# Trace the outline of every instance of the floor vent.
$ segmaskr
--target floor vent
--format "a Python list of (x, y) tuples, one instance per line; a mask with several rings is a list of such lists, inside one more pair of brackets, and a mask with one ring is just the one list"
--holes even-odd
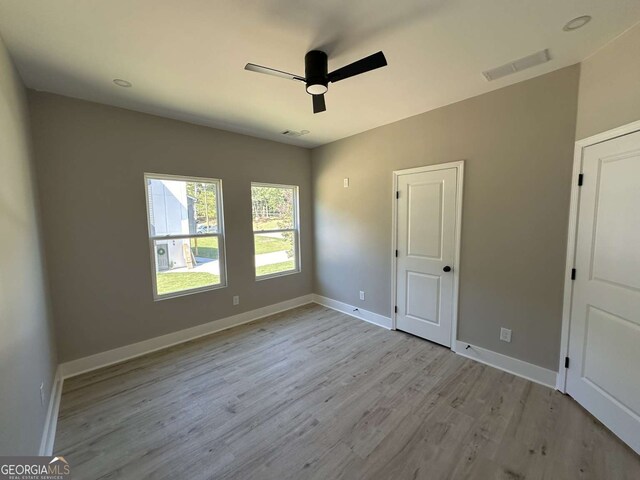
[(482, 72), (487, 81), (492, 81), (520, 71), (548, 62), (551, 59), (548, 48), (533, 54), (513, 61), (501, 66)]

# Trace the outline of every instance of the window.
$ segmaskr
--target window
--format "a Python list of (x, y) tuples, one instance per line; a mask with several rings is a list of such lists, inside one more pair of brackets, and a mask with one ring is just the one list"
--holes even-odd
[(222, 202), (221, 181), (214, 179), (191, 178), (166, 175), (145, 174), (149, 238), (152, 259), (154, 299), (162, 299), (226, 286), (226, 280), (224, 258), (224, 230), (222, 212)]
[(298, 187), (294, 186), (252, 183), (252, 206), (256, 279), (263, 279), (281, 275), (299, 272)]

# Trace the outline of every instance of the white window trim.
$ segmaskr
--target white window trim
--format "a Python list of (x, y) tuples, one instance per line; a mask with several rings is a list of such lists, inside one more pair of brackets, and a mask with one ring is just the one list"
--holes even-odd
[[(227, 264), (226, 259), (223, 194), (222, 180), (213, 178), (174, 175), (145, 172), (144, 177), (147, 224), (152, 283), (153, 301), (160, 301), (228, 287), (227, 286)], [(192, 235), (187, 234), (173, 235), (152, 235), (148, 184), (150, 179), (159, 180), (168, 180), (215, 184), (217, 196), (216, 200), (218, 220), (218, 232)], [(213, 285), (164, 294), (157, 294), (156, 262), (154, 242), (158, 240), (175, 240), (189, 238), (207, 238), (210, 237), (218, 237), (218, 256), (220, 267), (220, 284)]]
[[(300, 233), (299, 206), (299, 187), (296, 185), (281, 184), (258, 182), (251, 182), (251, 187), (270, 187), (293, 188), (294, 192), (294, 201), (293, 210), (294, 228), (289, 229), (253, 230), (253, 202), (251, 214), (252, 230), (254, 239), (253, 244), (254, 273), (255, 281), (262, 281), (274, 278), (297, 274), (301, 272), (301, 256)], [(282, 232), (294, 232), (295, 264), (295, 268), (291, 270), (258, 276), (255, 264), (255, 235), (265, 233), (280, 233)]]

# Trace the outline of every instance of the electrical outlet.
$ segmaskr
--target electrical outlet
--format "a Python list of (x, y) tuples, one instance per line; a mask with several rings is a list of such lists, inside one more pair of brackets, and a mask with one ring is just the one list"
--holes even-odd
[(233, 305), (235, 306), (239, 305), (239, 296), (233, 296)]
[(44, 407), (44, 402), (45, 404), (44, 397), (44, 382), (41, 382), (40, 389), (40, 398), (42, 407)]
[(348, 188), (349, 186), (349, 178), (347, 177), (348, 178), (344, 178), (343, 183), (344, 188)]
[(511, 329), (501, 328), (500, 333), (500, 340), (506, 342), (511, 342), (511, 337), (512, 333)]
[(359, 294), (359, 299), (363, 301), (365, 300), (365, 293), (364, 291), (360, 291)]

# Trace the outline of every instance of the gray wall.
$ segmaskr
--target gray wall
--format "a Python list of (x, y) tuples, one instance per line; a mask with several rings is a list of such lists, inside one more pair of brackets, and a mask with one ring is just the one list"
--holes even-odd
[[(312, 238), (309, 150), (149, 115), (55, 95), (29, 91), (39, 188), (43, 203), (43, 223), (60, 360), (68, 361), (289, 299), (312, 292)], [(223, 180), (228, 281), (228, 288), (153, 302), (143, 175), (148, 172), (219, 178)], [(300, 186), (302, 273), (256, 282), (254, 278), (250, 189), (250, 181), (296, 184)], [(240, 295), (240, 306), (232, 306), (232, 295)]]
[[(43, 261), (39, 236), (37, 204), (33, 182), (29, 127), (25, 91), (0, 38), (0, 225), (2, 252), (0, 256), (0, 455), (34, 455), (38, 453), (56, 366), (56, 359), (46, 291)], [(40, 382), (44, 382), (44, 405), (40, 404)]]
[(583, 62), (581, 66), (577, 128), (576, 138), (581, 139), (640, 119), (640, 23)]
[[(576, 115), (579, 69), (576, 65), (521, 83), (410, 118), (312, 150), (315, 233), (315, 292), (387, 316), (391, 309), (391, 257), (392, 170), (465, 159), (465, 167), (458, 338), (464, 341), (551, 369), (557, 370), (559, 350), (568, 211)], [(500, 326), (513, 329), (512, 343), (499, 342)], [(343, 177), (351, 177), (351, 188), (343, 188)], [(358, 290), (366, 291), (366, 301), (359, 301)]]

